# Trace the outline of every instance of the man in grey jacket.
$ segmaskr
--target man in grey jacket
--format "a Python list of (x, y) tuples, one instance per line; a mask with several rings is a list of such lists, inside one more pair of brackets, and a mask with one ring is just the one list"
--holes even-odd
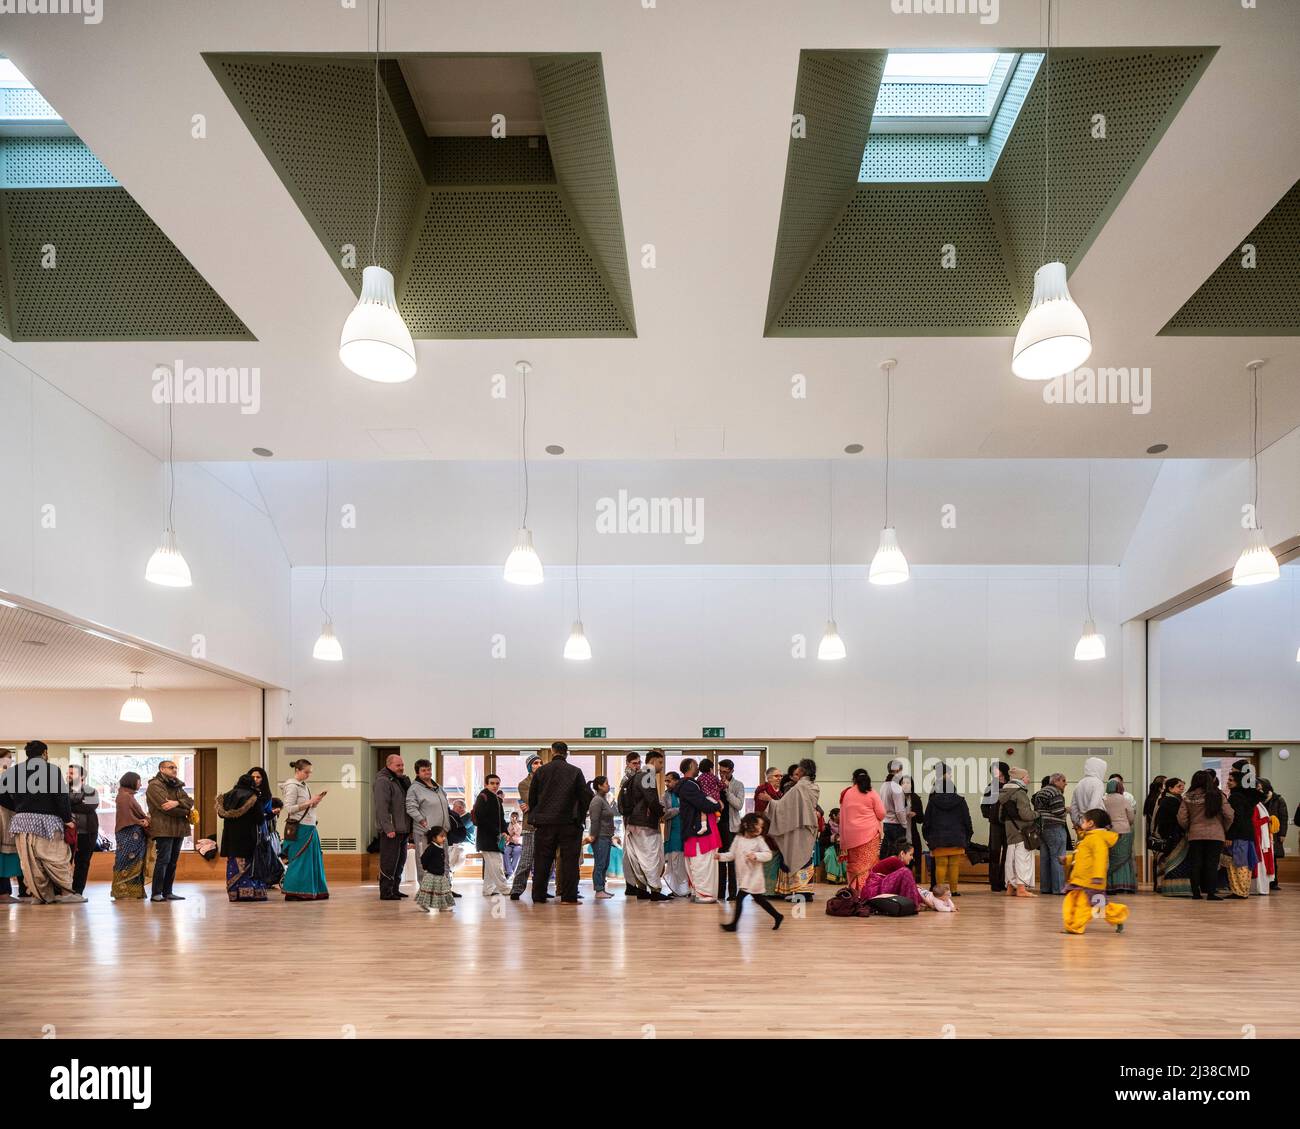
[(417, 882), (423, 879), (422, 856), (428, 844), (428, 832), (433, 828), (451, 829), (450, 811), (446, 794), (433, 777), (433, 766), (431, 761), (422, 758), (415, 762), (415, 777), (406, 793), (405, 808), (410, 819), (416, 860)]
[[(743, 783), (734, 777), (734, 762), (730, 759), (720, 759), (717, 763), (722, 789), (722, 810), (718, 822), (723, 852), (729, 852), (745, 810), (745, 789)], [(719, 862), (719, 900), (736, 901), (738, 896), (735, 862)]]
[(400, 754), (392, 753), (387, 757), (384, 768), (377, 773), (373, 788), (374, 815), (380, 843), (380, 900), (398, 900), (408, 896), (400, 891), (406, 848), (412, 824), (406, 808), (406, 794), (411, 785), (409, 777), (403, 774), (404, 762)]

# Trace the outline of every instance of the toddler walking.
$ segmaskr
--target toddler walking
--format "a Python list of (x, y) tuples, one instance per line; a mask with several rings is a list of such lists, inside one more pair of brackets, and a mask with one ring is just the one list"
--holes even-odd
[(737, 888), (736, 911), (731, 922), (719, 926), (725, 931), (736, 932), (746, 897), (752, 897), (774, 920), (773, 929), (779, 929), (784, 918), (771, 904), (766, 896), (763, 864), (774, 858), (762, 834), (764, 820), (753, 812), (743, 816), (729, 852), (718, 852), (719, 861), (735, 863)]

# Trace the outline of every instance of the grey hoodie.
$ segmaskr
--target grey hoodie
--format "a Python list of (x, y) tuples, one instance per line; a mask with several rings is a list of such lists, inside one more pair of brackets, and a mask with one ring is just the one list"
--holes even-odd
[(1091, 757), (1084, 761), (1083, 776), (1074, 789), (1070, 805), (1071, 820), (1077, 829), (1085, 812), (1092, 809), (1104, 808), (1106, 761), (1099, 757)]

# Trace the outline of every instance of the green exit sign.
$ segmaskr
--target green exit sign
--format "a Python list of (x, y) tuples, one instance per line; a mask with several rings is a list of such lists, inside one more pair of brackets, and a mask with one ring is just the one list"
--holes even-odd
[(472, 728), (471, 735), (473, 739), (495, 739), (495, 728), (484, 727), (482, 728)]
[(607, 735), (605, 727), (585, 727), (583, 731), (584, 739), (605, 739)]
[(703, 727), (701, 736), (705, 739), (725, 739), (725, 728), (721, 727)]
[(1251, 741), (1253, 732), (1249, 729), (1229, 729), (1227, 732), (1227, 739), (1231, 741)]

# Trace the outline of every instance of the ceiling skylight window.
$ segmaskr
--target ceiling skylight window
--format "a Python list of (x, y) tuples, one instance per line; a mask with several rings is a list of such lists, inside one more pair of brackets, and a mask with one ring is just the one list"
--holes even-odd
[(882, 80), (887, 83), (915, 83), (984, 85), (988, 83), (999, 58), (997, 52), (889, 52)]
[(70, 134), (69, 129), (55, 110), (40, 94), (9, 58), (0, 57), (0, 136), (60, 136)]

